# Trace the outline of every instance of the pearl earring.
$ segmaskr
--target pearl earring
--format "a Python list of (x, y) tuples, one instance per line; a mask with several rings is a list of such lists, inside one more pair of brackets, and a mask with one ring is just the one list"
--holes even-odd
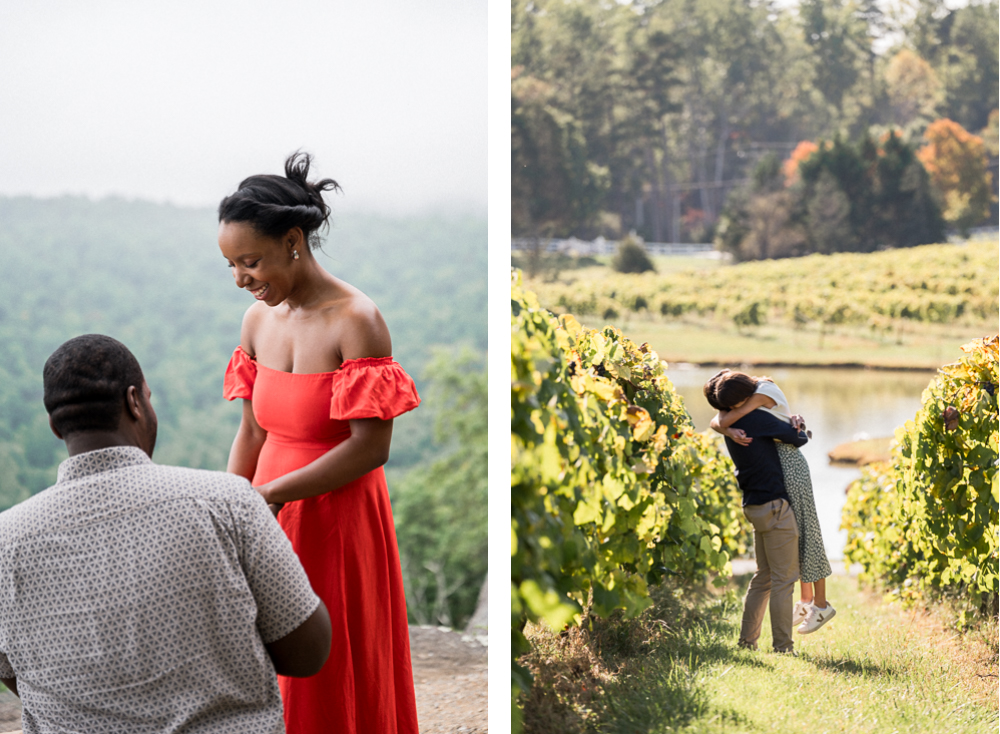
[(292, 250), (292, 257), (294, 260), (298, 260), (299, 259), (299, 255), (297, 251), (298, 250)]

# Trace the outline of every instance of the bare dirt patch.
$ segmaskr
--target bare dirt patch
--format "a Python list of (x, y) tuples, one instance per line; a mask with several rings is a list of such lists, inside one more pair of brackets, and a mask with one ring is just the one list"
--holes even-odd
[(11, 691), (4, 690), (0, 695), (0, 732), (21, 733), (21, 706), (18, 698)]
[[(475, 637), (443, 628), (410, 626), (411, 655), (420, 730), (421, 734), (449, 734), (456, 732), (483, 734), (487, 733), (487, 648)], [(5, 691), (0, 694), (0, 732), (15, 734), (21, 731), (21, 705), (12, 693)]]
[(419, 724), (421, 734), (440, 734), (456, 732), (487, 733), (487, 671), (488, 651), (475, 637), (443, 628), (410, 626), (411, 654)]

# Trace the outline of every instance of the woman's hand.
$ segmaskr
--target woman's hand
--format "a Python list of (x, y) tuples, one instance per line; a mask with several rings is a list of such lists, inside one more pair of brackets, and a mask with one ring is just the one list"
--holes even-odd
[(365, 418), (348, 420), (352, 435), (312, 462), (256, 488), (268, 504), (280, 504), (316, 496), (335, 490), (382, 466), (388, 458), (392, 432), (392, 419)]
[(283, 502), (272, 502), (268, 492), (268, 484), (263, 484), (258, 487), (254, 487), (254, 489), (264, 500), (267, 504), (267, 509), (271, 510), (271, 514), (277, 517), (282, 508), (286, 504)]
[(807, 437), (811, 439), (812, 438), (812, 434), (811, 430), (807, 430), (805, 421), (801, 415), (795, 414), (790, 417), (791, 424), (794, 429), (801, 432), (805, 432)]
[(270, 509), (275, 519), (285, 503), (276, 503), (269, 500), (267, 488), (268, 485), (262, 485), (253, 488), (258, 492), (268, 505), (269, 511)]
[(736, 428), (727, 428), (722, 432), (727, 436), (740, 445), (749, 446), (753, 439), (747, 436), (743, 430)]

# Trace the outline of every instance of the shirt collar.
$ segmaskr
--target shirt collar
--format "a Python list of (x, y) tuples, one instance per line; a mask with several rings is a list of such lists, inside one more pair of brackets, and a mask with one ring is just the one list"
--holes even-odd
[(61, 463), (58, 469), (57, 483), (78, 480), (96, 474), (144, 464), (152, 464), (151, 458), (139, 447), (122, 445), (91, 451), (70, 457)]

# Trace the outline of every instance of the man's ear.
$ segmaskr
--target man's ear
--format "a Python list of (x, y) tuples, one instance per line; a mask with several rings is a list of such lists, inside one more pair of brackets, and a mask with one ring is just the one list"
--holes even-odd
[(64, 440), (62, 435), (57, 429), (54, 424), (51, 416), (49, 416), (49, 425), (52, 432), (59, 440)]
[(128, 386), (125, 398), (126, 402), (126, 409), (133, 419), (137, 421), (142, 418), (142, 410), (139, 404), (139, 396), (138, 389), (134, 386)]

